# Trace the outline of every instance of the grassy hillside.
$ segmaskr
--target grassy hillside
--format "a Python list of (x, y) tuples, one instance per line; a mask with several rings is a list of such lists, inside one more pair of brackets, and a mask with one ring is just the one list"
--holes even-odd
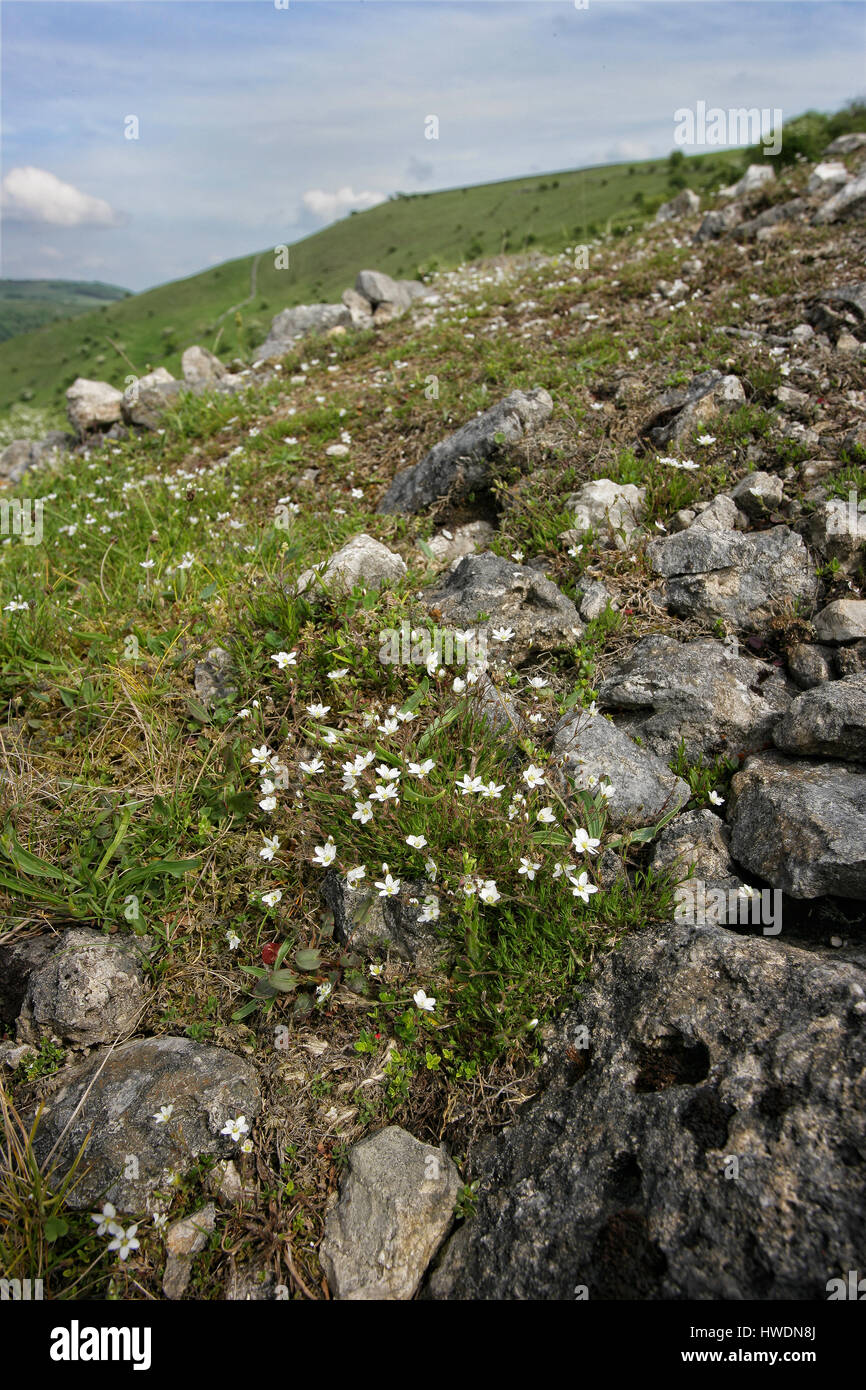
[[(637, 224), (685, 182), (700, 192), (730, 181), (745, 164), (743, 150), (691, 157), (678, 167), (665, 159), (543, 175), (428, 194), (399, 195), (374, 209), (350, 216), (291, 246), (289, 269), (275, 270), (272, 247), (257, 257), (245, 257), (22, 336), (0, 345), (0, 413), (21, 402), (49, 409), (62, 420), (65, 390), (78, 375), (107, 380), (121, 387), (127, 374), (161, 364), (179, 374), (181, 351), (195, 341), (218, 351), (223, 358), (245, 355), (263, 341), (272, 316), (288, 305), (336, 299), (366, 266), (409, 278), (426, 269), (449, 267), (487, 255), (533, 247), (550, 252), (587, 241), (600, 232)], [(249, 304), (252, 266), (257, 258), (256, 293)]]
[(30, 332), (62, 319), (74, 317), (129, 296), (129, 290), (99, 282), (52, 279), (26, 280), (0, 279), (0, 341), (5, 341), (17, 335)]

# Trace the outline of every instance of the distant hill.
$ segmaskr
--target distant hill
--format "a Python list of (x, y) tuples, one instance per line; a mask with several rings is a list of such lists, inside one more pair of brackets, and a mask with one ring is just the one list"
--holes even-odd
[(78, 281), (58, 279), (30, 280), (0, 279), (0, 342), (60, 320), (84, 314), (107, 304), (129, 297), (131, 292), (123, 288), (96, 281)]
[[(736, 179), (749, 163), (763, 158), (759, 148), (743, 148), (684, 157), (679, 149), (669, 157), (539, 175), (431, 193), (395, 194), (386, 202), (364, 212), (354, 213), (290, 246), (289, 268), (276, 269), (274, 247), (139, 294), (116, 291), (93, 312), (64, 317), (0, 344), (0, 414), (21, 402), (63, 419), (65, 390), (78, 375), (106, 380), (122, 388), (129, 373), (163, 365), (179, 376), (181, 352), (190, 344), (201, 343), (229, 361), (235, 355), (246, 358), (265, 339), (272, 317), (285, 306), (336, 300), (362, 267), (382, 270), (397, 278), (414, 278), (426, 270), (444, 269), (487, 256), (532, 248), (550, 253), (640, 224), (685, 185), (704, 195)], [(832, 118), (812, 111), (786, 124), (782, 163), (799, 158), (817, 159), (831, 137), (851, 129), (863, 129), (864, 104), (853, 103)], [(104, 286), (79, 286), (80, 291), (113, 290)], [(34, 282), (75, 288), (74, 282)], [(7, 318), (8, 300), (0, 306), (0, 320)], [(31, 301), (20, 298), (12, 304), (13, 311)]]

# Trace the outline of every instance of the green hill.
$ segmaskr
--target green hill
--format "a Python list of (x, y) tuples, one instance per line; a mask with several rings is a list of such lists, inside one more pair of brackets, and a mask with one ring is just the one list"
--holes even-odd
[(40, 328), (47, 324), (86, 313), (107, 304), (129, 297), (131, 291), (100, 282), (47, 279), (32, 280), (0, 279), (0, 342)]
[[(639, 223), (685, 182), (700, 192), (730, 181), (744, 165), (743, 150), (691, 157), (678, 169), (666, 159), (555, 173), (427, 194), (398, 195), (366, 212), (354, 214), (290, 246), (289, 269), (275, 269), (273, 249), (223, 264), (186, 279), (170, 283), (0, 343), (0, 412), (22, 401), (63, 415), (65, 390), (78, 375), (107, 380), (119, 387), (130, 372), (162, 364), (178, 374), (182, 350), (196, 341), (225, 357), (247, 356), (265, 338), (272, 316), (289, 305), (335, 300), (365, 266), (404, 278), (489, 255), (535, 248), (553, 251), (590, 240), (597, 234)], [(250, 297), (254, 263), (256, 292)]]

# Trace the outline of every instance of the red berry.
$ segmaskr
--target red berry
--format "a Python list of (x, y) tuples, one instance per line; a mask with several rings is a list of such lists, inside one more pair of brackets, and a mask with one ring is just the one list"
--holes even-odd
[(261, 952), (262, 960), (265, 965), (272, 965), (275, 963), (279, 949), (278, 943), (274, 942), (270, 942), (263, 947)]

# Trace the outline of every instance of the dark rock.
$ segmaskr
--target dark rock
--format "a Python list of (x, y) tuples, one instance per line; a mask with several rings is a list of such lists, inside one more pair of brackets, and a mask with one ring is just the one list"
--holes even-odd
[(422, 1297), (452, 1300), (732, 1300), (826, 1300), (828, 1280), (862, 1267), (866, 1220), (861, 1194), (866, 1134), (864, 972), (853, 965), (821, 960), (780, 940), (741, 937), (717, 925), (674, 925), (641, 930), (603, 961), (585, 998), (567, 1016), (559, 1032), (548, 1085), (542, 1096), (473, 1157), (472, 1175), (479, 1180), (477, 1213), (447, 1245)]
[(384, 513), (416, 513), (447, 497), (454, 503), (464, 500), (470, 492), (490, 486), (495, 463), (502, 459), (508, 446), (535, 432), (552, 414), (553, 402), (545, 390), (538, 388), (528, 392), (516, 391), (481, 415), (470, 420), (453, 435), (435, 445), (419, 463), (398, 473), (379, 505), (378, 511)]
[(593, 716), (582, 710), (570, 712), (559, 721), (554, 732), (553, 753), (576, 788), (588, 788), (588, 778), (609, 779), (615, 789), (607, 802), (610, 825), (615, 828), (650, 825), (681, 808), (689, 800), (691, 793), (687, 784), (671, 772), (669, 766), (648, 749), (642, 748), (601, 714)]
[(840, 758), (857, 761), (866, 761), (866, 674), (854, 674), (807, 691), (793, 701), (785, 717), (774, 730), (773, 739), (779, 749), (792, 755)]

